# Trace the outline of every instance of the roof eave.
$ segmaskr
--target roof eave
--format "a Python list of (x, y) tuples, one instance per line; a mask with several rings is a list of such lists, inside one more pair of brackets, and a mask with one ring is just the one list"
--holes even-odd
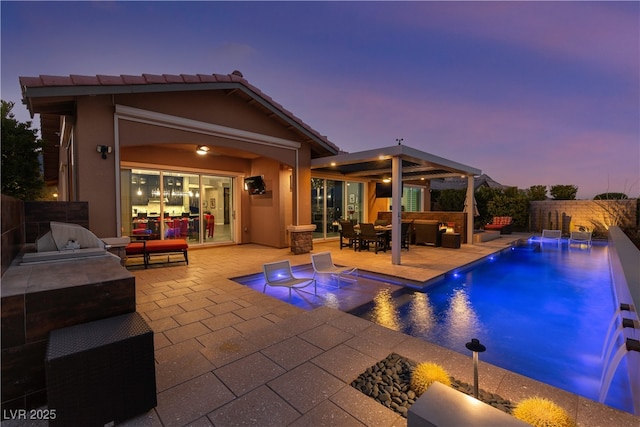
[(311, 170), (317, 169), (330, 168), (341, 165), (357, 163), (374, 160), (388, 160), (394, 157), (399, 157), (417, 163), (428, 163), (433, 165), (437, 165), (438, 168), (443, 167), (450, 172), (438, 175), (437, 178), (457, 175), (474, 176), (481, 174), (481, 170), (470, 166), (466, 165), (428, 153), (403, 145), (396, 145), (394, 146), (386, 147), (358, 152), (341, 154), (333, 156), (315, 159), (311, 159)]
[(314, 142), (331, 155), (339, 153), (339, 148), (303, 124), (302, 120), (292, 117), (291, 113), (285, 113), (281, 106), (275, 105), (275, 101), (269, 99), (240, 82), (204, 82), (200, 83), (173, 83), (151, 84), (107, 85), (68, 85), (35, 87), (22, 85), (23, 102), (29, 110), (32, 117), (40, 111), (34, 111), (33, 99), (37, 98), (89, 96), (104, 95), (134, 94), (216, 90), (239, 90), (246, 94), (272, 113)]

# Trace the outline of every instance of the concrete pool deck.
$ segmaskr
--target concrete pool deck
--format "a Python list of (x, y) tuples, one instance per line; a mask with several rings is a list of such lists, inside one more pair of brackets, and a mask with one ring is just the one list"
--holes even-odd
[[(131, 270), (136, 277), (137, 309), (154, 330), (158, 407), (123, 424), (129, 426), (228, 426), (232, 425), (291, 426), (406, 426), (406, 420), (348, 385), (365, 369), (394, 352), (417, 361), (432, 361), (440, 364), (459, 380), (473, 383), (471, 355), (466, 356), (383, 327), (327, 306), (306, 310), (273, 297), (273, 288), (267, 288), (266, 295), (229, 279), (260, 272), (263, 263), (287, 259), (294, 265), (310, 264), (310, 254), (294, 255), (288, 249), (276, 249), (253, 245), (243, 245), (190, 250), (190, 265), (177, 264)], [(512, 241), (527, 236), (514, 234), (496, 240), (455, 249), (411, 246), (410, 251), (402, 251), (402, 265), (390, 265), (391, 253), (355, 252), (346, 248), (339, 250), (337, 242), (315, 243), (314, 252), (331, 251), (335, 263), (418, 281), (424, 281), (504, 248)], [(515, 402), (537, 394), (551, 399), (567, 410), (577, 421), (577, 426), (638, 426), (640, 418), (491, 365), (480, 360), (480, 387)], [(340, 299), (341, 293), (334, 285), (321, 283), (318, 288), (326, 286)], [(372, 298), (377, 289), (362, 290), (363, 299)]]

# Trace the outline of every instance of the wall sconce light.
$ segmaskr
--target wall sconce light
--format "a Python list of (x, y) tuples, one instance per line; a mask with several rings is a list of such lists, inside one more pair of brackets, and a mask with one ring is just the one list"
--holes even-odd
[(486, 347), (480, 343), (478, 339), (474, 338), (471, 341), (465, 344), (466, 348), (472, 351), (473, 353), (474, 380), (474, 396), (477, 400), (478, 396), (478, 353), (486, 351)]
[(112, 148), (111, 146), (101, 145), (97, 145), (97, 152), (102, 154), (101, 155), (102, 159), (107, 159), (107, 154), (109, 154), (112, 152)]
[(196, 153), (200, 155), (204, 155), (208, 153), (210, 150), (209, 146), (201, 145), (197, 147), (196, 152)]

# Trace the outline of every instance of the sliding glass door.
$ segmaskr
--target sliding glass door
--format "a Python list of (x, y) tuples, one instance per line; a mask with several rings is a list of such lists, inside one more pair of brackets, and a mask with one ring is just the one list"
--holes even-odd
[(312, 178), (311, 211), (311, 223), (317, 226), (312, 236), (316, 239), (322, 239), (335, 237), (339, 237), (339, 221), (350, 220), (355, 223), (361, 222), (363, 215), (363, 192), (364, 186), (362, 183), (321, 178)]
[(138, 169), (121, 169), (121, 202), (122, 210), (121, 217), (123, 234), (137, 240), (185, 238), (190, 244), (217, 242), (235, 242), (233, 218), (233, 191), (235, 179), (231, 177), (215, 176), (180, 172)]

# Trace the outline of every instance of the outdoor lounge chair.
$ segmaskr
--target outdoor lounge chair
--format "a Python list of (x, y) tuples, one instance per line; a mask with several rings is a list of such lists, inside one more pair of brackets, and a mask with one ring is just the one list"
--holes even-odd
[(499, 231), (501, 235), (508, 234), (512, 234), (512, 218), (508, 216), (497, 216), (493, 218), (492, 223), (484, 226), (484, 230)]
[(584, 231), (572, 231), (568, 240), (568, 244), (570, 247), (573, 243), (580, 244), (586, 244), (590, 248), (592, 244), (592, 233)]
[(562, 231), (561, 230), (557, 230), (543, 229), (542, 232), (541, 238), (541, 242), (547, 239), (552, 239), (557, 241), (557, 243), (560, 243), (561, 235)]
[(313, 278), (317, 280), (317, 274), (329, 274), (333, 277), (337, 277), (338, 281), (338, 287), (340, 287), (340, 279), (345, 275), (358, 274), (358, 270), (357, 267), (338, 267), (332, 262), (331, 252), (326, 251), (311, 255), (311, 259), (314, 270), (314, 274)]
[(267, 285), (277, 287), (285, 287), (289, 288), (289, 302), (291, 299), (291, 290), (303, 288), (308, 286), (314, 283), (314, 294), (317, 294), (317, 286), (315, 278), (298, 278), (293, 275), (290, 264), (288, 260), (287, 260), (264, 264), (263, 268), (265, 280), (265, 284), (262, 292), (265, 293)]

